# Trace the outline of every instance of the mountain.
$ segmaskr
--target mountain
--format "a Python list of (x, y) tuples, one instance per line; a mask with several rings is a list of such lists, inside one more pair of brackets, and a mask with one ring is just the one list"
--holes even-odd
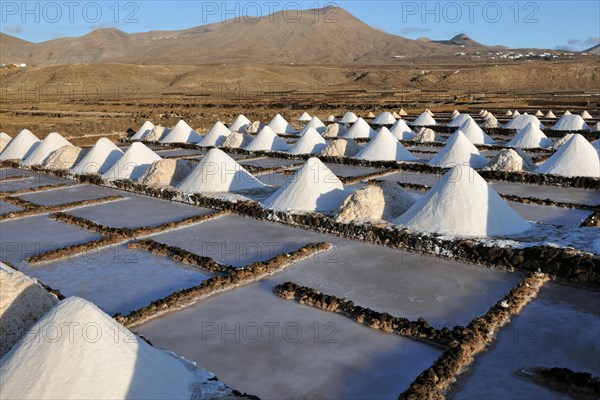
[(583, 51), (584, 53), (595, 54), (600, 54), (600, 44), (598, 44), (590, 48)]
[[(0, 37), (0, 63), (55, 64), (92, 63), (167, 64), (257, 63), (264, 64), (377, 64), (390, 63), (396, 55), (409, 58), (453, 55), (457, 45), (482, 49), (482, 45), (463, 34), (442, 42), (406, 39), (371, 27), (341, 8), (326, 7), (320, 9), (304, 10), (297, 19), (291, 20), (283, 11), (259, 18), (238, 18), (178, 31), (153, 31), (142, 33), (129, 34), (116, 29), (98, 29), (84, 36), (60, 38), (39, 43), (32, 43), (4, 34)], [(334, 11), (335, 22), (328, 21)]]

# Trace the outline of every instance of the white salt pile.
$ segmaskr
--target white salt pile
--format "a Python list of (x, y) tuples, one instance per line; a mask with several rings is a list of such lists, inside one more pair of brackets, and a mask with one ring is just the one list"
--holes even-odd
[(443, 140), (442, 136), (436, 133), (436, 132), (429, 128), (422, 127), (416, 134), (414, 140), (415, 142), (420, 143), (428, 142), (439, 141)]
[(352, 125), (344, 135), (343, 137), (351, 139), (364, 138), (372, 138), (376, 136), (376, 131), (372, 129), (370, 125), (362, 118), (358, 118)]
[(592, 131), (600, 132), (600, 122), (597, 123), (589, 129)]
[(81, 161), (79, 161), (71, 171), (74, 174), (102, 174), (109, 170), (121, 157), (123, 155), (123, 151), (107, 138), (101, 138), (96, 143), (86, 154)]
[(477, 124), (472, 118), (465, 120), (465, 122), (460, 126), (459, 130), (474, 144), (494, 144), (495, 142), (492, 138), (487, 135)]
[(524, 128), (510, 141), (506, 145), (507, 147), (526, 148), (543, 148), (552, 147), (553, 143), (538, 127), (531, 123)]
[(138, 180), (154, 161), (162, 160), (162, 158), (140, 142), (134, 142), (112, 167), (101, 176), (107, 180), (124, 180), (122, 179)]
[(243, 132), (239, 132), (235, 131), (230, 134), (223, 143), (222, 147), (231, 148), (243, 148), (245, 147), (254, 140), (254, 137), (247, 133)]
[(587, 110), (583, 110), (580, 115), (582, 118), (583, 119), (592, 119), (592, 117), (588, 111)]
[(306, 112), (302, 112), (304, 113), (297, 119), (300, 122), (309, 122), (311, 120), (311, 116)]
[(161, 126), (155, 126), (151, 131), (144, 139), (146, 141), (151, 142), (155, 142), (160, 141), (166, 137), (169, 133), (171, 129)]
[(232, 122), (233, 123), (229, 126), (229, 130), (233, 132), (241, 132), (246, 130), (252, 123), (245, 115), (241, 114)]
[(26, 129), (23, 129), (15, 138), (10, 141), (4, 150), (0, 154), (0, 161), (9, 160), (21, 160), (31, 155), (37, 148), (41, 142), (33, 133)]
[(432, 116), (432, 117), (436, 115), (429, 109), (426, 109), (425, 112), (431, 116)]
[(416, 136), (415, 132), (409, 127), (403, 119), (398, 119), (392, 126), (389, 130), (396, 139), (401, 140), (413, 140)]
[(552, 147), (554, 150), (558, 150), (560, 148), (565, 144), (572, 138), (574, 134), (573, 133), (569, 133), (567, 134), (555, 142)]
[(507, 110), (507, 113), (506, 111), (505, 116), (512, 116), (513, 114), (511, 110)]
[(563, 116), (568, 115), (572, 115), (572, 113), (568, 110), (566, 110), (563, 114)]
[(452, 121), (447, 124), (447, 126), (452, 127), (459, 127), (463, 124), (468, 120), (472, 120), (472, 118), (469, 114), (465, 113), (464, 114), (460, 114), (453, 118)]
[(338, 209), (348, 195), (342, 183), (328, 167), (316, 158), (310, 158), (298, 171), (290, 182), (288, 182), (279, 189), (263, 203), (265, 208), (281, 211), (322, 212), (329, 212)]
[(454, 119), (460, 115), (460, 112), (459, 111), (455, 109), (449, 116), (450, 119)]
[(386, 127), (382, 127), (380, 131), (376, 135), (355, 157), (360, 159), (378, 161), (416, 161), (420, 160), (407, 150), (391, 133)]
[(0, 153), (1, 153), (11, 140), (11, 137), (7, 134), (4, 132), (0, 132)]
[(210, 147), (221, 146), (232, 132), (224, 124), (219, 121), (214, 125), (198, 144), (198, 146), (205, 147)]
[(164, 159), (153, 162), (151, 165), (138, 180), (138, 183), (147, 186), (155, 188), (160, 188), (169, 186), (174, 187), (178, 185), (183, 179), (189, 175), (196, 164), (188, 160)]
[(334, 115), (330, 115), (324, 120), (327, 122), (335, 122), (335, 117)]
[(501, 127), (501, 125), (496, 118), (492, 113), (488, 113), (484, 119), (484, 121), (481, 126), (484, 128), (497, 128)]
[(142, 125), (130, 139), (131, 140), (146, 140), (146, 138), (152, 131), (155, 127), (153, 123), (149, 121), (145, 121)]
[(289, 151), (290, 154), (319, 154), (327, 147), (327, 143), (323, 137), (313, 128), (310, 127), (302, 131), (305, 132), (296, 143)]
[(321, 154), (324, 156), (345, 157), (350, 157), (355, 155), (359, 152), (361, 148), (354, 140), (350, 139), (337, 139), (332, 142), (329, 145)]
[(359, 223), (365, 221), (377, 221), (381, 220), (392, 221), (400, 216), (408, 210), (416, 201), (414, 196), (400, 187), (396, 182), (384, 181), (377, 185), (369, 185), (355, 192), (346, 199), (340, 208), (335, 220), (344, 223)]
[(431, 165), (447, 168), (459, 165), (470, 166), (474, 168), (482, 168), (488, 163), (488, 159), (480, 153), (478, 149), (473, 144), (462, 132), (461, 130), (458, 130), (449, 138), (445, 145), (428, 163)]
[(516, 110), (512, 113), (512, 117), (513, 119), (521, 115), (521, 113), (517, 110)]
[(402, 107), (398, 113), (401, 116), (406, 116), (408, 115), (406, 111), (405, 111)]
[(556, 130), (565, 131), (569, 131), (588, 130), (589, 128), (588, 124), (584, 120), (580, 115), (565, 114), (561, 117), (551, 129)]
[(470, 167), (456, 166), (444, 175), (441, 181), (432, 188), (405, 213), (395, 221), (396, 224), (408, 227), (417, 231), (421, 231), (464, 236), (502, 236), (520, 233), (531, 229), (531, 225), (512, 209), (478, 173)]
[(565, 176), (575, 176), (600, 177), (600, 161), (598, 153), (594, 147), (580, 134), (574, 134), (569, 141), (563, 145), (563, 146), (536, 170), (540, 173), (553, 174)]
[(164, 136), (164, 138), (160, 139), (160, 143), (198, 143), (202, 139), (200, 135), (187, 124), (184, 120), (180, 120), (175, 127), (170, 130), (168, 134)]
[(523, 114), (525, 115), (520, 115), (514, 118), (505, 125), (505, 129), (511, 129), (520, 130), (524, 128), (531, 123), (535, 126), (541, 129), (545, 129), (543, 125), (536, 116), (531, 115), (527, 115)]
[(304, 127), (300, 132), (299, 134), (300, 136), (304, 134), (307, 129), (311, 129), (311, 128), (315, 130), (321, 135), (326, 132), (326, 128), (325, 124), (317, 117), (315, 116), (311, 118), (311, 119)]
[[(16, 344), (31, 326), (58, 302), (57, 297), (49, 292), (35, 279), (13, 269), (4, 264), (0, 263), (0, 316), (0, 356), (0, 360)], [(2, 378), (3, 385), (4, 387), (4, 378)]]
[(533, 171), (537, 168), (530, 157), (517, 148), (518, 149), (504, 149), (500, 151), (484, 169), (486, 170), (516, 172), (527, 171)]
[(396, 118), (389, 112), (385, 111), (379, 114), (372, 122), (372, 124), (377, 125), (392, 125), (396, 122)]
[(266, 186), (247, 171), (239, 164), (228, 155), (221, 150), (216, 148), (209, 151), (192, 171), (177, 187), (178, 191), (189, 193), (239, 192), (264, 189)]
[(542, 117), (545, 115), (539, 110), (538, 109), (534, 115), (537, 117)]
[(556, 118), (556, 116), (551, 110), (546, 113), (545, 118), (552, 119)]
[(394, 111), (393, 113), (392, 111), (392, 115), (396, 120), (401, 118), (401, 117), (398, 113)]
[(79, 147), (68, 145), (60, 148), (50, 155), (45, 164), (45, 168), (53, 170), (66, 170), (70, 169), (79, 162), (84, 157), (86, 152)]
[(373, 119), (375, 118), (375, 114), (374, 116), (373, 112), (370, 112), (366, 114), (365, 117), (367, 119)]
[(277, 114), (269, 123), (267, 126), (271, 128), (275, 133), (282, 134), (294, 134), (298, 133), (289, 123), (286, 119), (279, 114)]
[(323, 135), (325, 137), (329, 138), (336, 137), (340, 137), (344, 135), (347, 131), (344, 125), (342, 125), (337, 123), (333, 123), (329, 125), (328, 125)]
[(268, 126), (267, 126), (262, 129), (254, 139), (245, 147), (246, 150), (257, 151), (289, 151), (289, 145), (281, 138), (275, 133), (275, 131)]
[(1, 360), (0, 373), (2, 380), (0, 398), (61, 399), (194, 399), (213, 398), (231, 394), (231, 390), (221, 382), (213, 381), (214, 375), (198, 367), (194, 364), (169, 352), (155, 348), (136, 336), (88, 301), (73, 297), (60, 302), (35, 323), (28, 334)]
[(438, 124), (428, 112), (424, 112), (418, 116), (415, 120), (412, 125), (415, 126), (434, 126)]
[(259, 132), (265, 127), (267, 126), (267, 125), (260, 121), (254, 121), (254, 122), (247, 126), (242, 132), (253, 134), (257, 134)]
[(358, 118), (355, 113), (351, 112), (346, 112), (340, 121), (340, 123), (347, 124), (351, 124), (355, 123), (358, 119)]
[(29, 166), (38, 165), (43, 165), (47, 161), (48, 157), (60, 148), (64, 146), (71, 146), (71, 143), (63, 137), (59, 133), (51, 132), (28, 157), (23, 160), (23, 165)]

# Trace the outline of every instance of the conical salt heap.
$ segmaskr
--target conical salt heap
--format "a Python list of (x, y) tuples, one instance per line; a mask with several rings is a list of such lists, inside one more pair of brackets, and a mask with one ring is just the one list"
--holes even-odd
[(568, 115), (572, 115), (572, 113), (568, 110), (566, 110), (563, 114), (563, 116)]
[(433, 126), (437, 125), (437, 123), (431, 115), (427, 112), (424, 112), (418, 116), (412, 124), (414, 126)]
[(474, 144), (493, 144), (496, 142), (490, 137), (479, 127), (475, 121), (471, 118), (466, 121), (460, 126), (459, 130)]
[(275, 133), (275, 131), (268, 126), (267, 126), (262, 129), (254, 139), (245, 148), (246, 150), (257, 151), (289, 151), (289, 145), (281, 138)]
[(403, 117), (408, 115), (406, 111), (405, 111), (402, 107), (398, 113), (399, 115)]
[(264, 189), (266, 186), (247, 171), (239, 164), (228, 155), (221, 150), (216, 148), (210, 150), (186, 178), (177, 186), (177, 190), (186, 193), (205, 193), (228, 192), (239, 192)]
[(546, 113), (545, 118), (552, 119), (556, 118), (556, 116), (551, 110)]
[(310, 127), (304, 131), (304, 133), (292, 148), (287, 152), (290, 154), (319, 154), (327, 147), (327, 143), (323, 137), (313, 128)]
[(442, 180), (431, 189), (404, 214), (395, 221), (396, 224), (408, 227), (417, 231), (421, 231), (463, 236), (503, 236), (521, 233), (531, 229), (531, 224), (526, 221), (510, 207), (482, 177), (473, 168), (462, 166), (456, 166), (443, 176)]
[(71, 173), (76, 174), (102, 174), (106, 172), (120, 159), (124, 152), (110, 140), (106, 138), (100, 138), (96, 143), (76, 165), (71, 169)]
[(324, 123), (316, 116), (315, 116), (310, 119), (310, 120), (304, 127), (300, 132), (299, 135), (302, 136), (307, 131), (305, 130), (311, 129), (311, 128), (315, 130), (321, 135), (325, 133), (326, 129), (326, 127)]
[(124, 180), (122, 179), (138, 180), (150, 166), (155, 161), (161, 160), (162, 158), (142, 143), (140, 142), (134, 142), (112, 167), (101, 176), (107, 180)]
[(537, 172), (542, 173), (559, 175), (572, 177), (577, 176), (584, 176), (597, 178), (600, 177), (600, 163), (599, 156), (595, 148), (580, 134), (574, 134), (568, 142), (564, 145), (538, 168)]
[(26, 129), (23, 129), (15, 138), (10, 141), (4, 150), (0, 154), (0, 161), (9, 160), (21, 160), (30, 156), (37, 148), (41, 142), (33, 133)]
[(12, 139), (9, 135), (4, 132), (0, 132), (0, 153), (4, 150), (11, 140)]
[(201, 136), (187, 124), (184, 120), (180, 120), (173, 129), (172, 128), (166, 136), (159, 141), (162, 143), (197, 143), (201, 141)]
[(291, 181), (287, 183), (278, 190), (271, 196), (263, 202), (264, 207), (278, 211), (323, 212), (329, 212), (338, 209), (348, 195), (342, 183), (328, 167), (316, 158), (310, 158), (298, 171), (294, 176)]
[(545, 115), (539, 110), (538, 109), (534, 115), (537, 117), (542, 117)]
[(289, 123), (288, 121), (279, 114), (277, 114), (269, 123), (267, 126), (271, 128), (275, 133), (280, 134), (294, 134), (298, 133)]
[(350, 157), (355, 155), (359, 152), (361, 148), (354, 140), (350, 139), (345, 139), (341, 138), (335, 140), (329, 144), (325, 150), (321, 153), (323, 156), (346, 157)]
[(367, 119), (374, 119), (375, 117), (374, 113), (372, 112), (370, 112), (366, 114), (364, 118)]
[(512, 113), (512, 117), (513, 119), (521, 115), (521, 113), (517, 110), (516, 110)]
[(590, 128), (590, 131), (600, 132), (600, 122), (597, 123), (593, 126)]
[(70, 145), (66, 145), (58, 149), (49, 156), (44, 164), (45, 168), (52, 170), (69, 170), (75, 165), (82, 160), (86, 152), (82, 148)]
[(306, 112), (303, 112), (301, 116), (297, 119), (297, 121), (302, 122), (309, 122), (311, 120), (311, 116)]
[(490, 162), (485, 166), (484, 170), (517, 172), (526, 171), (534, 171), (537, 167), (533, 162), (530, 157), (526, 155), (523, 151), (518, 148), (512, 149), (504, 149), (497, 153)]
[(153, 123), (149, 121), (145, 121), (142, 125), (130, 139), (131, 140), (145, 140), (146, 138), (155, 127)]
[(229, 130), (232, 132), (238, 132), (245, 131), (252, 123), (245, 115), (241, 114), (232, 122), (233, 123), (229, 126)]
[(355, 123), (358, 119), (358, 118), (355, 113), (351, 112), (346, 112), (342, 118), (339, 122), (345, 124), (351, 124)]
[(393, 113), (392, 111), (392, 116), (397, 120), (401, 118), (401, 117), (398, 113), (394, 111)]
[(431, 116), (432, 116), (432, 117), (436, 115), (429, 109), (426, 109), (425, 112)]
[(60, 148), (64, 146), (72, 146), (71, 143), (58, 133), (52, 132), (47, 136), (27, 158), (23, 160), (23, 165), (29, 166), (38, 165), (43, 165), (52, 154)]
[(221, 146), (232, 132), (221, 122), (219, 120), (209, 131), (202, 139), (198, 144), (198, 146), (203, 147), (210, 147)]
[(561, 117), (551, 129), (554, 130), (567, 131), (571, 131), (588, 130), (589, 128), (588, 124), (584, 120), (580, 115), (566, 114)]
[(377, 125), (392, 125), (396, 123), (396, 119), (390, 112), (384, 111), (379, 114), (372, 122), (372, 124)]
[(389, 130), (396, 139), (401, 140), (413, 140), (416, 136), (415, 132), (409, 127), (403, 119), (398, 119), (392, 126)]
[(460, 112), (459, 111), (455, 109), (449, 116), (450, 119), (453, 119), (459, 116), (460, 114)]
[(506, 110), (508, 111), (505, 113), (505, 116), (512, 116), (513, 114), (514, 113), (510, 110)]
[(378, 161), (386, 161), (390, 160), (395, 161), (416, 161), (420, 160), (407, 150), (391, 133), (386, 127), (382, 127), (380, 131), (377, 134), (355, 157), (359, 159)]
[(327, 122), (335, 122), (336, 119), (334, 115), (330, 115), (324, 120)]
[(445, 145), (429, 162), (428, 164), (445, 168), (452, 167), (456, 165), (468, 165), (474, 168), (482, 168), (488, 163), (488, 159), (479, 152), (479, 151), (459, 129), (448, 140)]
[(366, 138), (372, 138), (376, 135), (376, 131), (372, 129), (370, 125), (362, 118), (358, 118), (356, 121), (344, 135), (343, 137), (351, 139)]
[(472, 118), (469, 114), (465, 113), (464, 114), (460, 114), (453, 118), (447, 125), (447, 126), (452, 127), (459, 127), (464, 124), (467, 120), (472, 120)]
[(531, 123), (536, 126), (540, 129), (544, 129), (543, 125), (536, 116), (531, 115), (527, 115), (523, 114), (525, 115), (520, 115), (514, 118), (505, 125), (505, 129), (511, 129), (520, 130), (524, 128)]
[(385, 220), (392, 221), (400, 216), (408, 210), (416, 201), (414, 196), (400, 187), (396, 182), (388, 181), (384, 181), (377, 185), (368, 185), (364, 188), (358, 190), (346, 198), (339, 210), (336, 217), (336, 222), (348, 223), (355, 222)]
[[(169, 352), (153, 347), (118, 323), (90, 302), (76, 297), (72, 297), (60, 302), (33, 325), (31, 329), (1, 361), (0, 372), (2, 379), (0, 398), (59, 399), (177, 399), (203, 398), (204, 391), (212, 393), (218, 398), (219, 393), (230, 394), (231, 390), (218, 381), (209, 381), (214, 375)], [(48, 332), (57, 330), (58, 334), (49, 339)]]
[(580, 115), (584, 120), (587, 119), (592, 119), (592, 117), (587, 110), (583, 110)]
[(552, 147), (553, 143), (538, 127), (531, 123), (530, 123), (517, 134), (512, 140), (508, 142), (505, 146), (509, 147), (522, 148), (536, 148), (541, 147), (543, 148)]

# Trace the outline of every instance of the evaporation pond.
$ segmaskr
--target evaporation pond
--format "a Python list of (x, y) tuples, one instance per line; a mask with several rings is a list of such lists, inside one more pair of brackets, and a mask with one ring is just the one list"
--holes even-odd
[(86, 185), (77, 185), (40, 192), (36, 192), (19, 196), (24, 200), (33, 202), (39, 204), (49, 206), (59, 205), (84, 200), (91, 200), (114, 195), (126, 195), (126, 192), (121, 192), (116, 190), (95, 185)]
[(93, 302), (110, 316), (118, 313), (126, 314), (143, 306), (149, 305), (153, 301), (164, 297), (180, 289), (195, 286), (211, 276), (210, 272), (175, 261), (168, 257), (154, 255), (144, 250), (130, 249), (125, 244), (86, 252), (75, 257), (35, 266), (24, 265), (20, 269), (25, 273), (35, 277), (55, 289), (59, 289), (65, 296), (78, 296)]

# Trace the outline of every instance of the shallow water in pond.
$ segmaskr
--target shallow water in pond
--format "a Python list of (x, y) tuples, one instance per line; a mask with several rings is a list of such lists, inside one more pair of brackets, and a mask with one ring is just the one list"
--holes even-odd
[(532, 366), (569, 368), (578, 372), (588, 372), (597, 377), (600, 376), (600, 318), (600, 293), (572, 287), (550, 281), (541, 291), (539, 297), (523, 309), (522, 313), (513, 319), (511, 324), (502, 329), (495, 344), (477, 358), (469, 373), (466, 382), (462, 382), (455, 394), (450, 398), (457, 399), (491, 398), (505, 400), (520, 399), (569, 399), (567, 395), (551, 390), (514, 374), (515, 370)]
[(174, 261), (170, 258), (154, 255), (144, 250), (128, 249), (126, 244), (92, 251), (70, 258), (37, 266), (22, 265), (20, 269), (25, 273), (35, 277), (55, 289), (59, 289), (64, 296), (78, 296), (93, 302), (110, 316), (118, 313), (126, 314), (136, 309), (149, 304), (153, 301), (164, 297), (180, 289), (195, 286), (211, 276), (210, 272)]
[(22, 199), (43, 205), (52, 206), (78, 201), (96, 199), (109, 196), (118, 195), (126, 195), (126, 193), (116, 190), (95, 185), (77, 185), (75, 186), (55, 189), (47, 191), (33, 193), (20, 196)]

